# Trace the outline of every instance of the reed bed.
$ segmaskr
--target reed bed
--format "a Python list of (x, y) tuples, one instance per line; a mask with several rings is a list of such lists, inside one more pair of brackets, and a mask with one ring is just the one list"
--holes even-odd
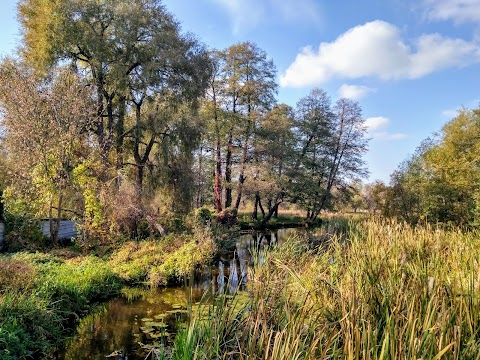
[[(378, 219), (350, 223), (347, 236), (325, 238), (319, 247), (312, 249), (306, 239), (297, 237), (265, 254), (265, 262), (256, 265), (249, 276), (248, 300), (224, 297), (200, 308), (187, 328), (178, 333), (173, 350), (167, 356), (172, 359), (380, 359), (480, 359), (480, 233), (429, 227), (410, 227), (404, 224)], [(158, 358), (167, 358), (163, 352)]]

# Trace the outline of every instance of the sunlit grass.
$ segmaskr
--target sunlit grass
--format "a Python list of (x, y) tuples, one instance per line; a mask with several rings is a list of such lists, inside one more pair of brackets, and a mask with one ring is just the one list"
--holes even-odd
[(379, 220), (369, 220), (351, 225), (348, 237), (332, 237), (315, 250), (311, 250), (304, 239), (295, 238), (268, 254), (265, 262), (251, 271), (249, 284), (250, 299), (244, 303), (240, 310), (226, 302), (210, 311), (208, 321), (193, 321), (188, 329), (177, 336), (172, 359), (329, 359), (333, 358), (362, 359), (480, 359), (480, 237), (478, 233), (463, 233), (458, 230), (448, 231), (426, 227), (413, 228), (398, 223)]

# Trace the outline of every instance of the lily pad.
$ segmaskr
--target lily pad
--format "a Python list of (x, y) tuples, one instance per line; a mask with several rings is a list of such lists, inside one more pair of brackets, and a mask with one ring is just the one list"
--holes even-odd
[(161, 322), (148, 322), (144, 325), (150, 327), (165, 328), (169, 326), (165, 323)]
[(144, 333), (148, 333), (153, 332), (155, 331), (153, 327), (140, 327), (140, 328)]

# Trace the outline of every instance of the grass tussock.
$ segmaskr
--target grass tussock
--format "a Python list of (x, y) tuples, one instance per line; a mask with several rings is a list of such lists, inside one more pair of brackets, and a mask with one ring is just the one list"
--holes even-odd
[(170, 359), (345, 359), (480, 359), (480, 234), (429, 228), (413, 228), (393, 222), (370, 220), (353, 225), (347, 238), (333, 238), (314, 251), (308, 248), (304, 239), (296, 238), (272, 252), (266, 254), (266, 261), (254, 269), (250, 276), (249, 300), (240, 302), (221, 298), (198, 313), (188, 328), (178, 334)]
[(193, 230), (193, 234), (177, 234), (171, 235), (159, 240), (153, 240), (138, 242), (129, 242), (125, 244), (117, 251), (112, 254), (109, 260), (109, 263), (114, 271), (128, 284), (146, 284), (152, 287), (156, 287), (173, 283), (178, 282), (193, 271), (199, 265), (208, 263), (215, 253), (217, 249), (209, 228), (198, 228)]

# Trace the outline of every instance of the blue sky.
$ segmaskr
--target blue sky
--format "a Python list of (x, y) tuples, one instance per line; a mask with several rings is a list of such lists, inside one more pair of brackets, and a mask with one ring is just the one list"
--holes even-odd
[[(370, 149), (366, 157), (371, 174), (370, 181), (377, 179), (388, 181), (391, 173), (424, 139), (440, 129), (462, 107), (477, 107), (480, 102), (480, 0), (263, 0), (164, 0), (165, 7), (181, 22), (183, 30), (192, 32), (210, 47), (221, 49), (242, 41), (250, 40), (267, 52), (277, 66), (280, 86), (278, 100), (293, 106), (314, 87), (320, 87), (327, 91), (334, 100), (342, 96), (355, 99), (361, 104), (369, 129)], [(19, 39), (15, 15), (16, 0), (3, 0), (0, 4), (0, 54), (11, 54)]]

